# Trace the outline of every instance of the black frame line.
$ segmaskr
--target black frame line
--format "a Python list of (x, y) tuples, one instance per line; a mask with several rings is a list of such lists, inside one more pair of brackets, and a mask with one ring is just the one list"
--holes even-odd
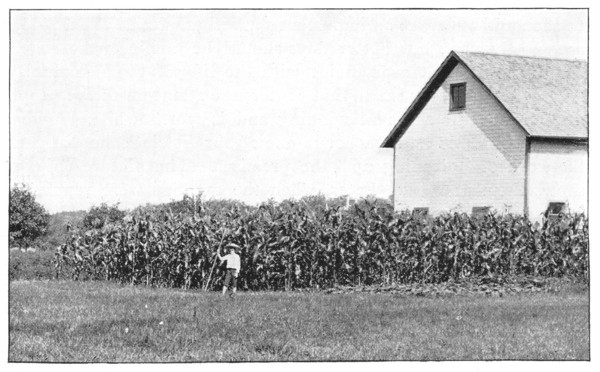
[[(588, 137), (589, 142), (589, 71), (590, 49), (589, 45), (590, 35), (590, 7), (485, 7), (481, 8), (467, 7), (432, 8), (326, 8), (266, 8), (253, 7), (249, 8), (87, 8), (13, 8), (9, 9), (9, 19), (8, 46), (9, 50), (8, 73), (8, 141), (9, 145), (8, 182), (9, 186), (8, 205), (10, 205), (11, 172), (11, 83), (12, 41), (11, 37), (12, 31), (11, 16), (12, 12), (74, 11), (78, 12), (87, 11), (425, 11), (438, 11), (471, 10), (477, 11), (510, 10), (587, 10), (587, 16), (587, 105)], [(122, 364), (126, 365), (133, 364), (219, 364), (256, 363), (304, 363), (325, 362), (329, 363), (346, 362), (367, 362), (364, 360), (340, 360), (326, 361), (322, 360), (300, 361), (241, 361), (219, 362), (198, 361), (166, 362), (116, 362), (112, 361), (104, 362), (41, 362), (11, 361), (6, 359), (8, 364), (31, 364), (38, 365), (61, 364)], [(590, 357), (579, 361), (591, 361), (591, 276), (591, 270), (588, 269), (588, 316), (588, 328), (590, 352)], [(565, 360), (531, 359), (492, 359), (484, 361), (548, 361), (573, 362)], [(591, 213), (589, 199), (589, 149), (588, 151), (587, 203), (588, 219)], [(7, 271), (8, 277), (7, 283), (8, 299), (8, 324), (10, 324), (10, 275)], [(396, 361), (413, 362), (434, 361), (425, 359), (423, 360), (372, 360), (368, 362), (392, 362)], [(469, 361), (482, 362), (482, 360), (470, 359), (451, 359), (436, 362), (444, 362)], [(7, 358), (10, 352), (10, 330), (9, 328), (7, 344)], [(588, 268), (590, 267), (592, 253), (588, 250)], [(9, 263), (10, 257), (10, 248), (7, 252)], [(11, 240), (7, 235), (7, 247)], [(590, 240), (587, 247), (592, 246)]]

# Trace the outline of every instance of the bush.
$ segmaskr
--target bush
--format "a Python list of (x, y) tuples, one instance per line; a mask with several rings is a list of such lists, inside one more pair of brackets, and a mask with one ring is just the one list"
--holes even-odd
[(89, 228), (101, 228), (108, 223), (114, 223), (122, 221), (126, 213), (118, 208), (118, 203), (114, 205), (110, 206), (103, 202), (100, 206), (94, 206), (88, 211), (83, 219), (83, 223), (84, 227)]

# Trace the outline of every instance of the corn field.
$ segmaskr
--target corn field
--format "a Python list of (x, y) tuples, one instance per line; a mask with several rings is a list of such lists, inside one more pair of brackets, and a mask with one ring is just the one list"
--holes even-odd
[(288, 202), (280, 204), (269, 203), (256, 207), (233, 207), (227, 211), (212, 212), (200, 205), (196, 216), (161, 212), (131, 217), (120, 223), (86, 231), (74, 231), (66, 243), (56, 251), (56, 276), (77, 279), (108, 280), (149, 286), (191, 288), (220, 287), (223, 268), (218, 265), (211, 276), (217, 250), (229, 243), (238, 244), (242, 263), (238, 287), (251, 290), (287, 290), (305, 288), (328, 288), (340, 285), (359, 285), (419, 283), (437, 283), (474, 277), (525, 275), (547, 277), (588, 277), (588, 219), (583, 215), (564, 215), (535, 227), (525, 218), (518, 216), (502, 216), (490, 214), (476, 218), (465, 214), (448, 214), (433, 218), (394, 213), (389, 209), (367, 203), (345, 210), (341, 208), (311, 208), (301, 203)]

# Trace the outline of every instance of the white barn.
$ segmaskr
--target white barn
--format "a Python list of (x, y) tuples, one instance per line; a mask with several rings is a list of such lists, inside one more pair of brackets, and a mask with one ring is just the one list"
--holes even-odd
[(588, 101), (587, 63), (582, 61), (549, 59), (452, 51), (443, 62), (380, 146), (394, 149), (394, 206), (396, 210), (423, 209), (431, 214), (456, 211), (469, 213), (489, 209), (504, 213), (526, 214), (533, 220), (539, 220), (551, 204), (554, 211), (587, 212), (588, 188)]

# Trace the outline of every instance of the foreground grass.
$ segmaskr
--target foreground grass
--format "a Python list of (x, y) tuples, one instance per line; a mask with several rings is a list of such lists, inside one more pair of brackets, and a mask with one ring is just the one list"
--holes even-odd
[(234, 298), (222, 297), (216, 293), (123, 286), (110, 283), (58, 281), (17, 281), (10, 284), (9, 361), (92, 362), (143, 362), (337, 360), (476, 360), (495, 359), (590, 360), (588, 321), (588, 290), (570, 290), (552, 294), (544, 293), (491, 297), (465, 297), (455, 296), (442, 298), (402, 297), (391, 294), (365, 294), (283, 293), (279, 292), (243, 293)]

